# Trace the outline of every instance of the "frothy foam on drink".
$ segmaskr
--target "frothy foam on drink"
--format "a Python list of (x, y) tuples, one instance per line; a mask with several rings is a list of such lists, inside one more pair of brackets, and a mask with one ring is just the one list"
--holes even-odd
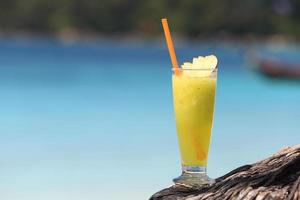
[[(189, 69), (191, 70), (184, 71), (184, 74), (195, 76), (208, 76), (214, 71), (217, 66), (218, 61), (216, 56), (212, 55), (209, 55), (209, 56), (202, 57), (204, 56), (200, 56), (197, 58), (193, 58), (193, 62), (187, 62), (183, 63), (182, 68), (183, 69)], [(196, 71), (193, 71), (194, 70)]]

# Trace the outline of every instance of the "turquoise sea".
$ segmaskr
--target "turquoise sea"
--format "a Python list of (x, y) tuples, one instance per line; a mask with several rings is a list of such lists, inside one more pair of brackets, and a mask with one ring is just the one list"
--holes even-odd
[[(0, 200), (91, 200), (108, 199), (139, 200), (146, 199), (155, 192), (172, 184), (171, 180), (180, 174), (180, 163), (172, 105), (171, 80), (171, 69), (168, 54), (164, 42), (123, 42), (105, 41), (65, 43), (51, 39), (1, 39), (0, 44), (0, 103), (1, 107), (0, 124)], [(193, 56), (215, 53), (219, 59), (219, 70), (215, 117), (212, 142), (209, 160), (208, 172), (211, 177), (218, 177), (238, 166), (254, 162), (270, 155), (285, 146), (296, 144), (300, 142), (300, 82), (268, 79), (253, 71), (245, 60), (245, 55), (250, 48), (273, 57), (292, 60), (300, 57), (300, 45), (255, 45), (219, 42), (203, 43), (177, 43), (177, 54), (181, 62), (191, 60)]]

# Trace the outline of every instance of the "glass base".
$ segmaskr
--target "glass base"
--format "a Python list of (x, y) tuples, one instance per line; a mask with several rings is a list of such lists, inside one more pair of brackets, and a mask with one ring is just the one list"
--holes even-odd
[(182, 166), (182, 175), (177, 178), (173, 179), (173, 181), (175, 184), (182, 185), (189, 187), (201, 187), (205, 185), (210, 185), (216, 182), (215, 181), (215, 180), (208, 177), (206, 173), (206, 167), (194, 166)]

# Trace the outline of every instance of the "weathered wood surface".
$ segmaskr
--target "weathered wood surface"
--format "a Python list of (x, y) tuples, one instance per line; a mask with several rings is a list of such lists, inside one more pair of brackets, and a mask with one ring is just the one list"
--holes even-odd
[(242, 200), (300, 200), (300, 144), (293, 147), (288, 147), (283, 149), (277, 153), (266, 159), (253, 164), (240, 167), (221, 177), (216, 179), (216, 183), (210, 186), (205, 186), (201, 188), (189, 188), (181, 186), (173, 186), (163, 190), (153, 195), (149, 200), (229, 200), (227, 199)]

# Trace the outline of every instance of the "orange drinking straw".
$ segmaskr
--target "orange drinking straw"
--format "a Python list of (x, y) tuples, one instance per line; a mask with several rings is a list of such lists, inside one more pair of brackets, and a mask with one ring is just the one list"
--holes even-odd
[(162, 21), (162, 24), (164, 31), (166, 41), (170, 56), (174, 71), (175, 70), (176, 75), (180, 74), (179, 68), (178, 64), (174, 47), (172, 40), (171, 35), (169, 28), (168, 23), (166, 18), (164, 18), (160, 21)]

